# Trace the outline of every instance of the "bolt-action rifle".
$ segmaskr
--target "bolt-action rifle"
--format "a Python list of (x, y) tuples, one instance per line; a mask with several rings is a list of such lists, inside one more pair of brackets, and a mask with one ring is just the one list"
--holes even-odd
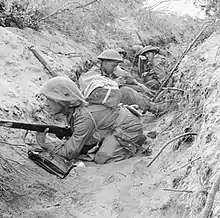
[(26, 123), (14, 121), (12, 120), (0, 120), (0, 126), (6, 127), (8, 128), (12, 128), (28, 130), (32, 131), (43, 132), (48, 128), (49, 128), (48, 134), (49, 133), (55, 134), (59, 139), (60, 139), (71, 136), (73, 132), (71, 128), (67, 127), (61, 127), (53, 125), (37, 124)]
[(50, 66), (39, 52), (32, 46), (30, 47), (27, 48), (34, 54), (34, 55), (39, 61), (47, 70), (53, 77), (59, 76)]
[[(68, 175), (71, 170), (75, 165), (74, 164), (75, 160), (69, 161), (62, 157), (58, 155), (51, 153), (50, 153), (45, 150), (40, 148), (36, 148), (36, 149), (28, 151), (28, 157), (33, 161), (39, 166), (48, 172), (57, 176), (60, 178), (64, 178)], [(8, 128), (12, 128), (21, 129), (40, 132), (44, 132), (47, 128), (49, 129), (48, 133), (50, 133), (54, 134), (60, 139), (64, 138), (65, 137), (71, 136), (73, 132), (71, 128), (67, 127), (61, 127), (53, 125), (37, 124), (35, 124), (19, 122), (11, 120), (0, 120), (0, 126), (2, 126)]]

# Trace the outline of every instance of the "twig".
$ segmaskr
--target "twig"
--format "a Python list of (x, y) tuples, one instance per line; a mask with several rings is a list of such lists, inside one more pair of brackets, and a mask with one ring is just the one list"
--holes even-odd
[(77, 6), (76, 9), (81, 8), (87, 7), (88, 6), (96, 2), (98, 2), (98, 0), (94, 0), (84, 5)]
[(93, 1), (84, 5), (81, 5), (79, 2), (73, 1), (70, 2), (65, 4), (59, 8), (55, 10), (55, 11), (43, 18), (38, 20), (38, 22), (44, 21), (45, 20), (57, 13), (57, 12), (61, 10), (67, 6), (71, 4), (76, 4), (80, 5), (74, 8), (76, 9), (81, 8), (83, 8), (98, 1), (99, 0), (93, 0)]
[[(106, 179), (109, 180), (115, 175), (113, 174), (119, 174), (125, 177), (126, 177), (126, 175), (120, 172), (114, 172), (111, 176)], [(119, 179), (120, 179), (120, 178), (119, 177)]]
[(57, 13), (57, 12), (61, 10), (67, 6), (74, 3), (77, 4), (81, 5), (77, 2), (73, 1), (70, 2), (65, 4), (59, 8), (55, 10), (55, 11), (43, 18), (38, 20), (38, 22), (39, 22), (43, 21)]
[(191, 161), (190, 161), (187, 163), (178, 168), (173, 170), (172, 172), (178, 171), (179, 170), (192, 163), (199, 159), (201, 159), (201, 157), (197, 157), (197, 158)]
[(179, 192), (193, 193), (193, 191), (189, 190), (183, 190), (173, 189), (165, 188), (162, 190), (166, 191)]
[(171, 90), (178, 91), (185, 92), (185, 90), (173, 87), (164, 87), (161, 89), (166, 90)]
[(116, 175), (116, 173), (121, 175), (125, 177), (126, 177), (126, 175), (120, 172), (115, 172)]
[(216, 179), (212, 186), (207, 198), (205, 206), (200, 217), (201, 218), (208, 218), (210, 214), (213, 204), (215, 197), (216, 194), (219, 189), (220, 181), (220, 172), (218, 175), (217, 173)]
[(189, 132), (187, 133), (182, 134), (178, 136), (177, 136), (166, 143), (160, 150), (156, 155), (150, 162), (147, 166), (147, 167), (151, 166), (151, 165), (158, 157), (167, 146), (174, 141), (180, 138), (190, 135), (197, 135), (197, 133)]
[[(169, 3), (171, 1), (167, 0), (162, 0), (153, 5), (144, 7), (144, 9), (151, 10), (152, 10), (161, 5), (165, 3)], [(179, 0), (174, 0), (177, 1)]]

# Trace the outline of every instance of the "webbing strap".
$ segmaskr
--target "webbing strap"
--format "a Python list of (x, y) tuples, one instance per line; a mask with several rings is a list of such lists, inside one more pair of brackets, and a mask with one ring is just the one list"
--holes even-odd
[(102, 102), (102, 104), (105, 104), (107, 100), (110, 95), (111, 91), (111, 88), (109, 87), (105, 97)]
[(90, 116), (94, 124), (96, 132), (97, 130), (98, 132), (98, 127), (96, 122), (91, 112), (85, 107), (84, 107), (87, 112)]

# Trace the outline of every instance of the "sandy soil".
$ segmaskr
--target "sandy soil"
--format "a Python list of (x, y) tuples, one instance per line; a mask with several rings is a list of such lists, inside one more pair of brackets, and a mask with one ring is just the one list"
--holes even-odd
[[(204, 206), (206, 197), (201, 190), (209, 190), (216, 173), (218, 171), (219, 145), (220, 88), (219, 84), (220, 78), (219, 65), (220, 67), (219, 45), (220, 35), (216, 33), (210, 38), (198, 46), (185, 58), (180, 67), (180, 71), (177, 77), (177, 86), (186, 90), (179, 105), (179, 110), (173, 111), (159, 118), (146, 117), (144, 121), (146, 135), (150, 131), (155, 131), (159, 134), (156, 139), (147, 139), (152, 145), (153, 155), (144, 157), (137, 157), (117, 163), (101, 166), (96, 165), (73, 169), (69, 176), (62, 180), (46, 172), (27, 159), (27, 149), (22, 140), (24, 131), (20, 130), (1, 128), (0, 153), (0, 176), (1, 187), (0, 192), (0, 217), (27, 218), (67, 218), (72, 217), (81, 218), (104, 217), (121, 218), (196, 217), (201, 211)], [(34, 45), (57, 72), (61, 74), (66, 74), (81, 61), (80, 57), (71, 58), (62, 54), (74, 51), (92, 56), (83, 45), (79, 45), (65, 38), (59, 34), (43, 33), (38, 33), (28, 29), (22, 31), (14, 28), (0, 28), (0, 89), (1, 93), (0, 118), (43, 123), (54, 123), (51, 118), (39, 111), (34, 97), (38, 88), (51, 77), (29, 50), (28, 46)], [(188, 126), (198, 134), (193, 142), (176, 141), (167, 147), (153, 164), (149, 168), (147, 165), (166, 142), (178, 135), (183, 133)], [(213, 208), (213, 217), (217, 217), (220, 213), (219, 197), (218, 193)], [(165, 188), (184, 190), (191, 190), (193, 193), (168, 191), (162, 190)], [(31, 143), (35, 143), (33, 133), (29, 133), (27, 140)], [(201, 157), (191, 164), (181, 168), (181, 166), (198, 157)]]

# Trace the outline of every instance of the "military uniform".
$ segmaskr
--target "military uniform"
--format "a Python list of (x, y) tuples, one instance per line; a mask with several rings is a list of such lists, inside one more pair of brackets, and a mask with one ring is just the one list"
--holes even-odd
[(46, 98), (51, 99), (69, 109), (65, 112), (68, 124), (73, 130), (72, 136), (68, 139), (59, 143), (44, 143), (40, 145), (49, 152), (62, 156), (68, 160), (80, 158), (84, 155), (97, 163), (101, 164), (118, 161), (128, 158), (136, 151), (140, 145), (139, 141), (143, 136), (143, 127), (139, 118), (123, 107), (119, 107), (115, 109), (107, 107), (103, 105), (88, 104), (74, 82), (67, 78), (63, 77), (54, 77), (44, 84), (40, 91)]
[[(126, 105), (138, 105), (140, 109), (144, 111), (144, 112), (148, 111), (157, 114), (161, 113), (167, 110), (169, 106), (165, 103), (161, 104), (153, 103), (148, 99), (147, 93), (144, 93), (143, 89), (139, 86), (134, 83), (132, 77), (128, 77), (126, 81), (128, 83), (120, 87), (121, 98), (120, 102)], [(82, 90), (83, 94), (86, 88), (89, 84), (84, 78), (86, 74), (91, 75), (90, 80), (91, 80), (97, 75), (101, 75), (105, 77), (107, 77), (113, 80), (114, 80), (114, 75), (108, 75), (100, 68), (102, 67), (95, 66), (92, 68), (86, 73), (82, 75), (79, 81), (80, 89)]]
[(146, 85), (145, 86), (153, 90), (158, 90), (166, 77), (167, 73), (168, 64), (165, 57), (160, 54), (161, 50), (157, 47), (154, 47), (150, 45), (143, 48), (137, 53), (134, 64), (134, 68), (138, 65), (141, 56), (148, 52), (154, 52), (155, 55), (152, 61), (148, 61), (147, 58), (144, 64), (144, 68), (143, 72), (141, 72), (137, 71), (137, 72), (142, 80), (142, 83)]

